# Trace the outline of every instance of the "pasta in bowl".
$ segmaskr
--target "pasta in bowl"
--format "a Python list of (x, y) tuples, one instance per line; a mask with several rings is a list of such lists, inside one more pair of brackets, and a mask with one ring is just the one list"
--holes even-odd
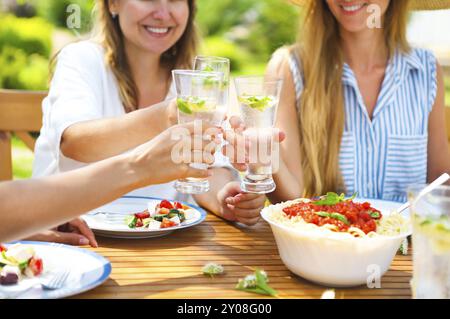
[(282, 261), (292, 272), (306, 279), (326, 286), (343, 287), (355, 286), (368, 283), (377, 276), (381, 277), (388, 269), (401, 244), (411, 232), (411, 226), (409, 220), (397, 213), (393, 213), (388, 209), (376, 209), (367, 201), (359, 202), (353, 198), (346, 199), (341, 195), (330, 193), (318, 200), (299, 199), (269, 206), (263, 209), (262, 216), (271, 226)]

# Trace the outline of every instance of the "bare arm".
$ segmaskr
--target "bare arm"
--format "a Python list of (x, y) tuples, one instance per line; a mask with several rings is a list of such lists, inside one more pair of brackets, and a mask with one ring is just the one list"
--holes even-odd
[(295, 86), (286, 58), (280, 55), (274, 55), (268, 66), (266, 73), (268, 77), (283, 79), (283, 87), (281, 93), (280, 101), (277, 113), (276, 126), (285, 133), (286, 139), (280, 145), (280, 161), (279, 170), (273, 176), (277, 186), (276, 190), (272, 193), (268, 194), (268, 198), (274, 203), (294, 199), (300, 197), (303, 192), (303, 187), (301, 165), (299, 131), (296, 108)]
[(165, 101), (147, 108), (138, 110), (117, 118), (95, 120), (77, 123), (70, 126), (64, 131), (61, 141), (61, 151), (67, 157), (81, 162), (90, 163), (102, 160), (122, 153), (137, 146), (146, 142), (167, 128), (176, 123), (176, 106), (174, 101)]
[[(26, 237), (44, 229), (54, 227), (80, 214), (109, 201), (131, 190), (133, 182), (136, 179), (123, 157), (105, 162), (99, 163), (77, 171), (73, 171), (60, 175), (41, 179), (0, 183), (0, 207), (2, 221), (0, 225), (0, 241), (7, 241)], [(112, 171), (116, 172), (113, 174), (107, 174)]]
[[(0, 242), (26, 237), (44, 229), (56, 226), (76, 216), (110, 201), (134, 189), (148, 185), (164, 183), (178, 178), (195, 177), (208, 178), (209, 171), (192, 169), (186, 164), (175, 164), (171, 159), (173, 146), (179, 142), (171, 139), (172, 131), (182, 127), (188, 129), (193, 140), (194, 124), (177, 125), (160, 134), (150, 141), (136, 148), (133, 152), (108, 159), (81, 169), (49, 177), (32, 180), (0, 183)], [(208, 164), (212, 164), (212, 150), (216, 149), (204, 144), (203, 151), (211, 153), (210, 158), (205, 157), (204, 162)], [(212, 129), (208, 134), (219, 135), (220, 129)], [(192, 153), (195, 144), (192, 139), (190, 144)]]
[(450, 153), (446, 133), (445, 112), (445, 108), (444, 104), (445, 98), (443, 74), (441, 66), (438, 63), (437, 70), (438, 86), (436, 100), (430, 115), (428, 133), (429, 137), (428, 146), (428, 174), (427, 181), (431, 182), (444, 172), (450, 173)]
[(235, 180), (233, 173), (229, 169), (225, 168), (213, 168), (213, 176), (209, 177), (210, 187), (210, 191), (206, 193), (202, 194), (194, 195), (194, 198), (199, 205), (212, 212), (217, 215), (222, 217), (223, 213), (223, 207), (220, 201), (217, 196), (220, 191), (227, 183)]

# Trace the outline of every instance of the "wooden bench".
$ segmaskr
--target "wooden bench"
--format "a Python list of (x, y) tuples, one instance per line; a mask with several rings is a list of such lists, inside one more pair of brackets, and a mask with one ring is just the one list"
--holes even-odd
[(48, 92), (36, 92), (9, 90), (0, 90), (0, 180), (11, 180), (13, 176), (12, 169), (12, 152), (11, 139), (12, 133), (24, 142), (30, 150), (34, 151), (35, 140), (29, 133), (36, 132), (40, 131), (42, 124), (42, 111), (41, 104)]

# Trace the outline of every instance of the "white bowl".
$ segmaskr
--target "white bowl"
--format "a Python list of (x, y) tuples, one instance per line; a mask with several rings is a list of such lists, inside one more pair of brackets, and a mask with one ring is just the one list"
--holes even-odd
[[(381, 277), (388, 269), (402, 242), (411, 232), (404, 233), (400, 235), (391, 237), (385, 236), (357, 238), (352, 236), (344, 237), (340, 233), (326, 232), (318, 232), (294, 228), (276, 223), (269, 218), (273, 211), (282, 208), (292, 205), (293, 201), (265, 207), (260, 214), (271, 226), (278, 248), (281, 259), (290, 271), (304, 278), (322, 285), (336, 287), (346, 287), (362, 285), (372, 281), (377, 276)], [(381, 208), (374, 206), (381, 210), (384, 216), (389, 215), (389, 211), (385, 211)]]

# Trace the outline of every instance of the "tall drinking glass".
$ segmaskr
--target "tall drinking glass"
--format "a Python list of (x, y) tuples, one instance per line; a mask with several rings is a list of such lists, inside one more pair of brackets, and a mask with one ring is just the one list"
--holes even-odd
[(210, 56), (196, 56), (194, 62), (194, 69), (197, 70), (207, 72), (218, 72), (223, 74), (223, 81), (222, 86), (221, 93), (218, 105), (218, 111), (223, 112), (224, 116), (227, 111), (229, 100), (229, 88), (230, 66), (230, 60), (226, 58), (222, 57)]
[(272, 177), (273, 128), (277, 110), (282, 81), (278, 79), (270, 80), (261, 76), (235, 77), (235, 86), (239, 103), (239, 108), (242, 119), (247, 127), (243, 134), (248, 145), (248, 168), (242, 180), (241, 185), (242, 190), (249, 193), (254, 193), (263, 194), (272, 192), (276, 187)]
[(411, 203), (411, 211), (413, 226), (413, 278), (412, 283), (413, 297), (419, 299), (450, 299), (450, 186), (441, 186), (419, 198), (417, 197), (419, 193), (424, 186), (416, 186), (408, 188), (408, 196)]
[[(177, 93), (178, 119), (179, 124), (194, 122), (198, 125), (208, 121), (214, 125), (219, 126), (223, 119), (223, 115), (218, 107), (221, 93), (223, 78), (223, 74), (216, 72), (207, 72), (188, 70), (173, 70), (172, 73)], [(209, 189), (209, 181), (205, 178), (187, 178), (176, 181), (174, 186), (177, 191), (188, 194), (198, 194), (207, 192)], [(209, 165), (193, 161), (189, 165), (194, 168), (201, 169), (207, 169)]]

